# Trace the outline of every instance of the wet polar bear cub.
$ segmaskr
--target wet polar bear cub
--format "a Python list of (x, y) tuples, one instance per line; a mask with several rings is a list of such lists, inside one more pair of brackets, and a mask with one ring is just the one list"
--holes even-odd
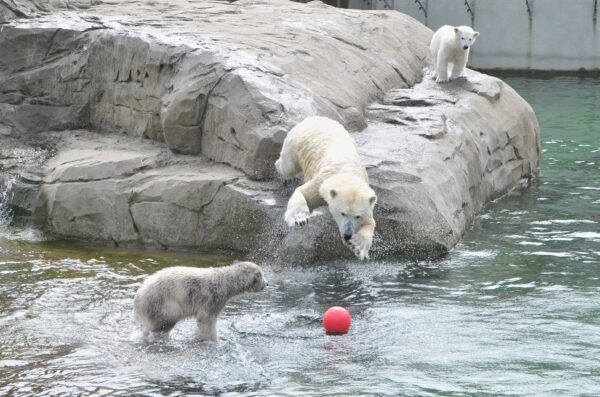
[(216, 341), (218, 337), (216, 326), (217, 318), (229, 299), (246, 292), (257, 292), (262, 290), (268, 285), (259, 266), (251, 262), (236, 262), (229, 266), (214, 268), (172, 267), (163, 269), (148, 277), (137, 292), (134, 299), (134, 314), (136, 321), (141, 325), (145, 338), (151, 332), (161, 332), (168, 333), (180, 320), (191, 317), (196, 318), (202, 339)]
[(276, 168), (283, 177), (292, 178), (300, 172), (304, 173), (304, 184), (297, 188), (289, 200), (285, 216), (285, 220), (289, 226), (306, 224), (313, 209), (326, 204), (337, 224), (342, 238), (348, 244), (359, 259), (369, 258), (369, 252), (372, 242), (375, 225), (373, 217), (373, 209), (377, 199), (375, 193), (369, 186), (367, 173), (360, 159), (355, 141), (342, 125), (335, 121), (324, 117), (308, 117), (289, 132), (283, 144), (280, 156), (276, 163)]
[(438, 83), (443, 83), (448, 81), (448, 67), (449, 63), (453, 64), (452, 70), (450, 76), (450, 80), (458, 78), (463, 74), (468, 61), (470, 49), (479, 35), (479, 32), (475, 32), (472, 28), (465, 26), (454, 27), (448, 25), (444, 25), (437, 30), (433, 36), (431, 42), (430, 47), (434, 60), (434, 64), (435, 70), (434, 77)]

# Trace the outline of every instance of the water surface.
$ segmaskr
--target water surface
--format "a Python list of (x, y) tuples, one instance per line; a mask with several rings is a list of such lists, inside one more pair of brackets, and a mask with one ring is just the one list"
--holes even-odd
[[(217, 344), (196, 341), (194, 321), (179, 323), (169, 340), (143, 344), (132, 320), (132, 297), (146, 275), (167, 265), (211, 266), (228, 263), (231, 258), (143, 251), (127, 251), (67, 242), (44, 241), (35, 232), (6, 230), (0, 235), (0, 395), (86, 395), (359, 396), (599, 396), (600, 390), (600, 80), (557, 77), (549, 80), (512, 78), (506, 80), (533, 105), (542, 127), (543, 179), (492, 204), (478, 217), (460, 245), (446, 259), (433, 262), (340, 262), (308, 267), (264, 267), (271, 286), (262, 293), (244, 296), (227, 307), (219, 324), (222, 340)], [(320, 319), (324, 310), (335, 303), (348, 307), (354, 318), (350, 334), (340, 337), (323, 335)]]

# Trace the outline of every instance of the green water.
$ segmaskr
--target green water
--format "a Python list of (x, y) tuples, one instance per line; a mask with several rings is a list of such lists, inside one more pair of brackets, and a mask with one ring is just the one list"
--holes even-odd
[[(229, 258), (115, 250), (74, 243), (37, 241), (35, 233), (4, 231), (0, 240), (0, 395), (85, 395), (360, 396), (600, 396), (600, 100), (600, 81), (591, 79), (557, 78), (548, 80), (511, 78), (506, 80), (534, 106), (542, 128), (543, 178), (531, 187), (490, 204), (461, 242), (446, 259), (428, 263), (340, 262), (310, 267), (264, 267), (271, 286), (261, 293), (240, 298), (227, 307), (218, 326), (223, 340), (215, 345), (194, 340), (195, 322), (179, 323), (169, 340), (143, 344), (132, 320), (132, 297), (146, 275), (166, 265), (226, 264)], [(321, 313), (335, 303), (348, 307), (354, 317), (351, 333), (343, 337), (324, 336), (320, 322)]]

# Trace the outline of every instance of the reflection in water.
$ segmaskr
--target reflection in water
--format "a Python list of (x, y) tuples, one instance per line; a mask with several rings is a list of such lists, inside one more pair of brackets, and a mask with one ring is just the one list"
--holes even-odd
[[(263, 264), (270, 286), (262, 293), (246, 295), (230, 303), (218, 324), (222, 340), (216, 344), (197, 341), (194, 320), (178, 324), (168, 339), (144, 342), (132, 319), (132, 298), (146, 275), (170, 265), (209, 266), (229, 264), (230, 258), (143, 251), (138, 252), (55, 241), (39, 241), (39, 236), (30, 232), (6, 230), (0, 234), (0, 395), (72, 394), (149, 395), (285, 395), (537, 396), (599, 396), (600, 311), (598, 307), (600, 251), (600, 182), (598, 174), (600, 92), (593, 91), (586, 82), (573, 79), (534, 80), (512, 79), (508, 81), (532, 103), (542, 123), (545, 177), (529, 188), (490, 204), (455, 250), (443, 261), (411, 263), (342, 261), (303, 267), (273, 267)], [(354, 319), (349, 335), (326, 336), (321, 326), (321, 314), (332, 305), (347, 306)]]

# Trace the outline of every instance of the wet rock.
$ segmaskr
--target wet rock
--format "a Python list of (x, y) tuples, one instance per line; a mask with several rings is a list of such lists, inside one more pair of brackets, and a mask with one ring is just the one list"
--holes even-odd
[[(34, 223), (60, 236), (106, 242), (121, 246), (140, 245), (158, 248), (211, 251), (232, 251), (256, 257), (282, 260), (290, 254), (298, 263), (350, 255), (339, 240), (333, 221), (327, 216), (315, 216), (311, 225), (303, 230), (289, 229), (281, 219), (290, 191), (278, 181), (260, 182), (251, 180), (238, 170), (200, 158), (173, 154), (165, 150), (164, 146), (113, 135), (99, 135), (89, 131), (79, 130), (56, 134), (61, 137), (58, 153), (46, 163), (43, 179), (38, 187), (31, 184), (38, 174), (23, 173), (15, 185), (12, 206), (20, 216), (29, 216)], [(129, 148), (135, 144), (137, 148), (134, 153)]]
[(39, 185), (43, 182), (44, 172), (41, 170), (28, 170), (30, 171), (26, 171), (19, 174), (19, 181), (30, 184), (35, 185)]
[(39, 167), (18, 173), (16, 177), (12, 179), (12, 183), (10, 187), (10, 193), (8, 203), (14, 214), (18, 217), (26, 219), (32, 216), (32, 208), (36, 205), (37, 195), (40, 189), (40, 185), (43, 183), (44, 171)]
[[(368, 169), (371, 183), (379, 195), (377, 221), (378, 233), (386, 244), (382, 249), (397, 252), (405, 250), (444, 252), (458, 241), (476, 213), (480, 212), (488, 201), (498, 198), (539, 169), (540, 131), (533, 110), (514, 90), (499, 79), (468, 70), (467, 76), (448, 84), (440, 85), (434, 82), (429, 72), (423, 81), (410, 89), (394, 90), (384, 97), (383, 104), (374, 104), (369, 109), (371, 118), (368, 128), (356, 135), (361, 154)], [(391, 117), (400, 118), (403, 122), (390, 121)]]

